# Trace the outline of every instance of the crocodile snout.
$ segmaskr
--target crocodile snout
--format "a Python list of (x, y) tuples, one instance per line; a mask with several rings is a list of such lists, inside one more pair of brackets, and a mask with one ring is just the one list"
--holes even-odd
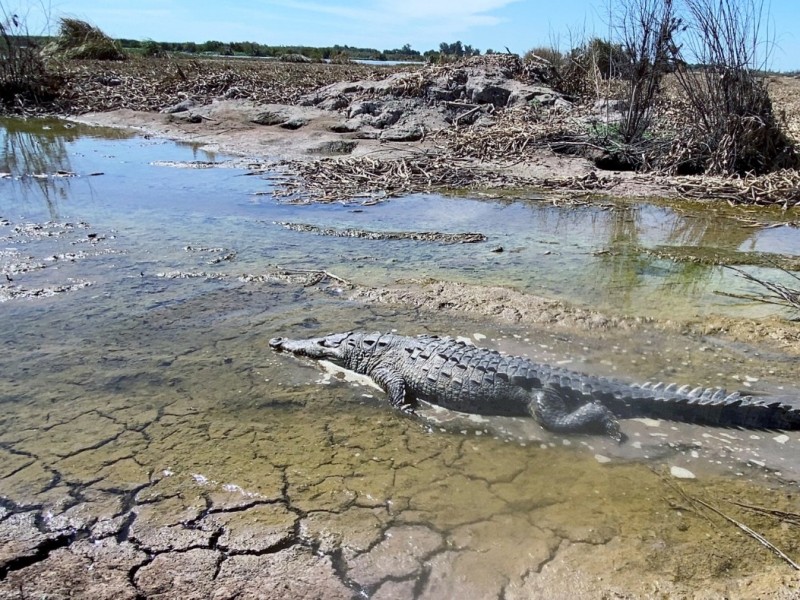
[(274, 349), (281, 349), (282, 345), (284, 341), (284, 338), (280, 337), (274, 337), (276, 338), (272, 338), (269, 342), (269, 346)]

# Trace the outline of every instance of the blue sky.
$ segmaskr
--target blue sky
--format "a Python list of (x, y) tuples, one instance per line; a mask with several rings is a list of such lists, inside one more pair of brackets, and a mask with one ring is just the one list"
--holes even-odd
[[(408, 43), (420, 51), (437, 48), (440, 42), (460, 41), (481, 49), (510, 50), (521, 53), (534, 46), (556, 43), (564, 49), (570, 47), (570, 39), (578, 39), (586, 33), (607, 37), (609, 1), (613, 7), (614, 0), (214, 0), (42, 0), (53, 23), (62, 14), (87, 20), (114, 37), (163, 41), (251, 41), (273, 45), (296, 45), (327, 46), (338, 44), (385, 49), (396, 48)], [(772, 38), (777, 46), (772, 55), (772, 67), (781, 70), (800, 69), (800, 0), (773, 0), (768, 5)], [(0, 6), (29, 12), (29, 22), (38, 24), (43, 10), (37, 0), (0, 0)]]

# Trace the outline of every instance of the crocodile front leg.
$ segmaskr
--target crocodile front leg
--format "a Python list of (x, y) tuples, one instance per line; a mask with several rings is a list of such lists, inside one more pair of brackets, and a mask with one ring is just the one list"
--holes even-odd
[(413, 406), (406, 399), (406, 387), (405, 382), (401, 375), (396, 371), (386, 366), (379, 366), (370, 373), (370, 377), (386, 392), (389, 397), (389, 401), (392, 406), (404, 412), (409, 413), (413, 413)]
[(554, 387), (549, 385), (536, 392), (529, 408), (534, 416), (544, 428), (555, 432), (570, 433), (585, 433), (602, 431), (619, 442), (624, 438), (614, 414), (607, 407), (595, 402), (589, 402), (572, 411), (568, 411), (561, 391)]

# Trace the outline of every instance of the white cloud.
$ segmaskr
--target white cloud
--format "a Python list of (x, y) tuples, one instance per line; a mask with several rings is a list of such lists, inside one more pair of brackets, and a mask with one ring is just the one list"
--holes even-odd
[(471, 28), (481, 26), (491, 26), (501, 24), (504, 20), (490, 13), (520, 0), (376, 0), (366, 3), (350, 2), (346, 4), (325, 3), (287, 0), (275, 2), (288, 8), (346, 18), (375, 27), (383, 27), (390, 26), (397, 31), (403, 28), (416, 28), (427, 29), (434, 26), (444, 32), (466, 31)]
[(465, 20), (478, 18), (496, 20), (496, 18), (486, 14), (509, 5), (518, 0), (404, 0), (400, 2), (392, 0), (381, 0), (375, 3), (381, 7), (382, 12), (417, 20), (433, 18), (440, 18), (450, 20)]

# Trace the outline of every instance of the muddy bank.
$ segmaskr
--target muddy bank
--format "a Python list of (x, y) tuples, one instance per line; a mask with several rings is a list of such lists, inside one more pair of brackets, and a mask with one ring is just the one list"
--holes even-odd
[[(365, 166), (382, 161), (389, 170), (395, 162), (437, 152), (436, 140), (431, 136), (415, 141), (393, 142), (360, 138), (354, 133), (337, 133), (330, 129), (340, 122), (340, 114), (313, 108), (290, 108), (308, 122), (303, 127), (293, 130), (276, 126), (266, 127), (252, 122), (266, 109), (287, 110), (285, 106), (270, 107), (237, 100), (226, 100), (195, 108), (194, 112), (202, 117), (199, 123), (190, 123), (175, 119), (172, 115), (137, 112), (125, 109), (101, 113), (89, 113), (72, 119), (90, 125), (129, 128), (145, 134), (198, 144), (202, 148), (246, 157), (253, 167), (263, 170), (284, 170), (289, 174), (297, 174), (303, 164), (315, 165), (329, 154), (331, 149), (346, 144), (346, 158), (356, 162), (357, 169), (363, 160)], [(459, 160), (464, 170), (477, 169), (481, 172), (494, 173), (496, 188), (505, 180), (513, 187), (527, 186), (573, 190), (578, 193), (613, 191), (614, 195), (640, 197), (666, 197), (676, 195), (669, 183), (660, 178), (629, 173), (616, 173), (598, 176), (590, 161), (582, 158), (554, 154), (547, 150), (538, 150), (524, 161), (486, 160), (463, 158)], [(403, 193), (434, 190), (423, 177), (418, 183), (403, 188)], [(444, 181), (437, 188), (461, 187), (462, 180)], [(377, 191), (366, 195), (382, 197), (386, 195)], [(478, 181), (478, 187), (486, 187), (488, 183)], [(334, 199), (353, 196), (349, 193)]]
[[(205, 147), (266, 160), (273, 170), (279, 161), (287, 172), (302, 177), (303, 185), (291, 188), (291, 193), (326, 201), (376, 195), (389, 196), (448, 188), (529, 187), (557, 188), (581, 193), (613, 190), (615, 195), (642, 196), (667, 196), (676, 194), (670, 181), (618, 171), (598, 175), (587, 152), (554, 152), (547, 139), (567, 127), (590, 128), (618, 115), (573, 102), (548, 85), (552, 75), (545, 64), (522, 61), (512, 54), (469, 59), (460, 63), (397, 72), (371, 73), (369, 78), (356, 79), (352, 77), (312, 90), (304, 88), (280, 103), (261, 102), (259, 94), (182, 95), (156, 113), (127, 108), (83, 114), (75, 118), (83, 123), (135, 128), (145, 133), (198, 143)], [(337, 185), (323, 185), (315, 192), (313, 170), (318, 179), (322, 168), (325, 181), (341, 171)]]
[(455, 282), (407, 280), (385, 288), (356, 289), (350, 297), (362, 302), (406, 305), (430, 311), (443, 311), (458, 315), (468, 314), (475, 318), (487, 318), (496, 322), (528, 325), (535, 324), (552, 326), (556, 329), (623, 332), (623, 336), (646, 327), (701, 336), (718, 336), (733, 342), (773, 345), (775, 349), (800, 356), (800, 324), (777, 317), (757, 320), (743, 319), (712, 315), (702, 320), (678, 321), (640, 317), (611, 316), (596, 310), (577, 308), (566, 303), (519, 292), (510, 288), (479, 286)]

